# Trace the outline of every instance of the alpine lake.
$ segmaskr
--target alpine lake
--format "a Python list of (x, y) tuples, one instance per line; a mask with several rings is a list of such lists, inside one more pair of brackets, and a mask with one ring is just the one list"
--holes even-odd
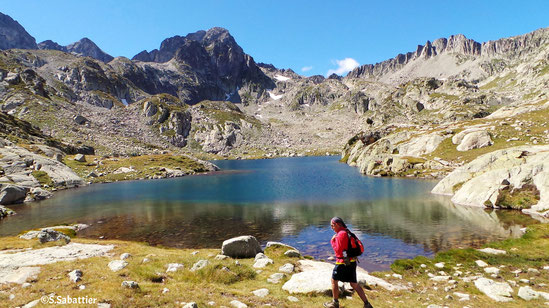
[(339, 157), (303, 157), (260, 160), (236, 160), (214, 161), (222, 170), (208, 174), (161, 180), (133, 181), (91, 185), (86, 187), (57, 192), (52, 199), (10, 207), (18, 214), (0, 222), (0, 236), (16, 235), (25, 230), (62, 224), (85, 223), (91, 226), (78, 233), (80, 237), (114, 239), (146, 242), (152, 245), (186, 248), (221, 248), (223, 240), (242, 235), (254, 235), (263, 245), (268, 241), (279, 241), (298, 248), (302, 254), (325, 260), (334, 254), (329, 242), (333, 234), (329, 221), (334, 216), (341, 216), (349, 227), (364, 242), (365, 252), (360, 258), (359, 266), (371, 271), (388, 269), (393, 260), (413, 257), (420, 255), (431, 256), (438, 251), (461, 247), (478, 247), (487, 242), (521, 235), (521, 228), (538, 222), (516, 211), (493, 210), (453, 205), (449, 197), (432, 195), (430, 191), (437, 182), (413, 179), (368, 177), (360, 174), (358, 169), (339, 162)]

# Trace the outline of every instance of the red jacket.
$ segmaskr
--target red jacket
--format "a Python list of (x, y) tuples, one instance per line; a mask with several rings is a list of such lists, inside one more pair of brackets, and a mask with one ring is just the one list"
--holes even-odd
[[(335, 253), (336, 259), (336, 264), (344, 264), (344, 257), (343, 252), (348, 249), (349, 240), (348, 236), (347, 231), (346, 229), (343, 229), (333, 236), (331, 240), (331, 244)], [(356, 258), (351, 258), (350, 261), (352, 262), (356, 261)]]

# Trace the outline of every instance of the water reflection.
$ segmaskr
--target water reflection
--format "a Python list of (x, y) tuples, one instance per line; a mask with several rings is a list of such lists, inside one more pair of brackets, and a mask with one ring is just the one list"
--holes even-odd
[(63, 192), (52, 199), (40, 203), (14, 208), (19, 214), (0, 223), (0, 235), (11, 235), (27, 229), (63, 223), (83, 222), (93, 225), (80, 234), (85, 237), (144, 241), (154, 245), (191, 248), (218, 248), (225, 239), (244, 234), (254, 235), (261, 241), (281, 241), (297, 247), (305, 254), (325, 259), (333, 253), (328, 242), (333, 234), (328, 220), (335, 215), (343, 217), (364, 241), (366, 250), (360, 265), (369, 270), (385, 269), (396, 259), (432, 254), (438, 251), (461, 246), (478, 246), (486, 242), (517, 235), (519, 227), (536, 222), (515, 212), (494, 211), (453, 205), (448, 198), (428, 194), (433, 182), (363, 177), (353, 168), (340, 164), (333, 158), (300, 159), (245, 162), (229, 161), (223, 168), (245, 170), (249, 172), (225, 173), (172, 180), (133, 182), (91, 186), (80, 190)]

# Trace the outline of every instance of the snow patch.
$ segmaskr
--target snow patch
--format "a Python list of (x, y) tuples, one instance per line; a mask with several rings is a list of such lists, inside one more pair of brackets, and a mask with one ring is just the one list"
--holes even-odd
[(279, 81), (286, 81), (291, 80), (291, 78), (279, 75), (275, 75), (275, 77), (274, 78)]
[(278, 100), (283, 97), (282, 93), (281, 95), (276, 95), (274, 94), (270, 91), (268, 91), (268, 93), (271, 98), (272, 99), (274, 100)]

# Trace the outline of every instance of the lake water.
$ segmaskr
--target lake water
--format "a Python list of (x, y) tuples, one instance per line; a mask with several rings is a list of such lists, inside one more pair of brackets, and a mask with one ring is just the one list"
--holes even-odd
[(172, 179), (99, 184), (77, 189), (57, 192), (54, 198), (40, 202), (12, 207), (18, 214), (0, 222), (0, 236), (14, 235), (24, 230), (67, 223), (88, 223), (92, 226), (78, 234), (83, 237), (145, 241), (153, 245), (188, 248), (220, 248), (223, 240), (240, 235), (253, 235), (264, 244), (268, 241), (280, 241), (296, 247), (304, 254), (320, 259), (326, 259), (333, 254), (329, 241), (333, 234), (329, 224), (330, 217), (341, 216), (365, 244), (365, 252), (359, 265), (369, 270), (387, 269), (394, 260), (422, 255), (430, 256), (438, 251), (455, 247), (479, 246), (488, 241), (519, 235), (519, 227), (536, 222), (519, 213), (507, 211), (489, 211), (478, 208), (455, 206), (445, 197), (431, 195), (429, 192), (437, 182), (421, 180), (367, 177), (360, 174), (357, 169), (338, 162), (338, 157), (302, 157), (265, 160), (214, 161), (223, 171), (209, 174)]

